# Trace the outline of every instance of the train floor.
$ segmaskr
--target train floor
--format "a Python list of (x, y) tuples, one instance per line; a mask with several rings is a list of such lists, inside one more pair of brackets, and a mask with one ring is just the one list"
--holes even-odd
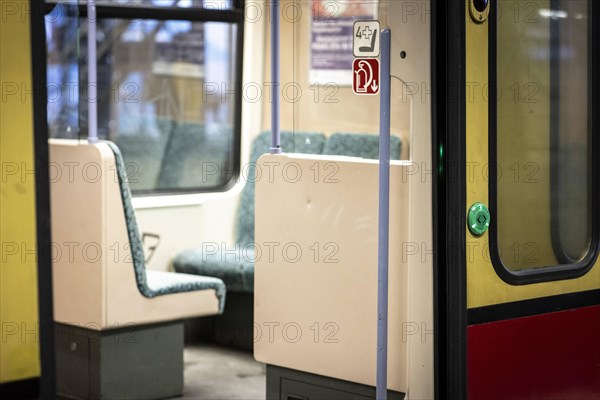
[(206, 400), (264, 400), (266, 396), (266, 370), (265, 365), (255, 361), (251, 352), (237, 350), (223, 347), (212, 344), (195, 344), (186, 344), (184, 355), (184, 373), (185, 379), (183, 399)]

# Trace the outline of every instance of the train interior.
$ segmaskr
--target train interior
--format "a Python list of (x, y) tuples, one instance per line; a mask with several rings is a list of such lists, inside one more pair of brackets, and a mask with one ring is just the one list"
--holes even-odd
[[(54, 262), (54, 315), (58, 324), (57, 365), (74, 363), (72, 326), (101, 333), (140, 326), (142, 339), (147, 334), (142, 327), (185, 318), (186, 360), (184, 395), (192, 396), (214, 387), (214, 398), (264, 398), (266, 363), (365, 384), (371, 383), (375, 370), (357, 366), (375, 362), (372, 346), (353, 354), (351, 350), (375, 339), (374, 332), (360, 325), (375, 324), (376, 275), (371, 267), (377, 258), (376, 204), (379, 119), (379, 96), (355, 96), (350, 89), (351, 72), (319, 68), (320, 63), (334, 62), (317, 53), (307, 44), (340, 22), (348, 26), (357, 18), (377, 18), (386, 26), (388, 14), (401, 11), (393, 2), (336, 2), (323, 5), (319, 2), (283, 2), (280, 32), (281, 144), (284, 154), (269, 157), (271, 114), (270, 28), (267, 3), (246, 4), (246, 18), (238, 23), (122, 18), (97, 18), (98, 136), (113, 143), (86, 144), (88, 106), (85, 93), (68, 93), (68, 82), (85, 83), (89, 66), (86, 59), (89, 27), (78, 6), (61, 0), (46, 17), (47, 44), (49, 152), (52, 173), (63, 174), (65, 165), (99, 166), (99, 182), (89, 178), (87, 169), (70, 180), (51, 177), (52, 237), (58, 243), (100, 243), (98, 248), (111, 253), (114, 260), (89, 260), (89, 246), (72, 259), (61, 257)], [(392, 218), (403, 222), (392, 230), (392, 240), (408, 239), (410, 175), (419, 176), (407, 162), (413, 152), (428, 157), (428, 72), (426, 60), (418, 67), (409, 60), (429, 58), (429, 25), (414, 17), (412, 25), (404, 24), (394, 40), (394, 69), (391, 129), (392, 187)], [(400, 335), (400, 322), (406, 319), (406, 272), (403, 267), (392, 274), (392, 295), (403, 300), (393, 307), (392, 335)], [(406, 379), (407, 347), (392, 345), (391, 388), (405, 393)], [(73, 381), (72, 369), (58, 370), (58, 386), (68, 394), (104, 389), (101, 376), (99, 388)], [(215, 7), (211, 2), (150, 2), (153, 7)], [(337, 315), (348, 306), (360, 308), (363, 321)], [(239, 1), (223, 1), (218, 10), (239, 8)], [(412, 312), (428, 312), (431, 298)], [(224, 363), (233, 367), (211, 369), (201, 366)], [(344, 291), (331, 286), (342, 275)], [(390, 255), (393, 263), (401, 264), (399, 250)], [(181, 336), (180, 325), (164, 334)], [(343, 371), (346, 363), (355, 363), (357, 368)], [(353, 298), (362, 291), (369, 300)], [(349, 46), (348, 34), (339, 44)], [(242, 76), (241, 95), (235, 92)], [(199, 351), (200, 359), (186, 364)], [(129, 185), (131, 196), (122, 195)], [(283, 207), (270, 207), (273, 200)], [(327, 277), (317, 270), (327, 268)]]
[[(46, 117), (40, 129), (47, 131), (48, 166), (36, 166), (36, 174), (48, 177), (48, 209), (35, 208), (33, 179), (25, 180), (2, 208), (2, 219), (16, 226), (2, 258), (19, 257), (22, 286), (2, 284), (3, 306), (14, 300), (20, 316), (2, 311), (2, 382), (40, 376), (39, 341), (27, 341), (28, 327), (37, 324), (37, 307), (35, 262), (18, 244), (33, 236), (41, 218), (51, 232), (50, 253), (37, 255), (51, 260), (51, 299), (54, 387), (60, 398), (319, 399), (374, 399), (378, 375), (378, 254), (380, 242), (380, 95), (360, 95), (353, 90), (352, 51), (355, 21), (374, 20), (391, 31), (390, 86), (389, 275), (385, 388), (389, 399), (434, 399), (439, 347), (433, 338), (437, 296), (454, 290), (450, 279), (442, 289), (434, 273), (435, 218), (445, 203), (433, 203), (435, 182), (457, 165), (438, 166), (455, 143), (435, 143), (434, 70), (441, 69), (434, 58), (431, 1), (281, 0), (277, 25), (273, 23), (272, 2), (236, 0), (95, 0), (94, 9), (84, 0), (46, 0), (31, 13), (32, 30), (45, 38), (45, 47), (23, 55), (17, 51), (30, 45), (28, 26), (19, 17), (2, 24), (2, 72), (31, 85), (31, 72), (20, 67), (43, 55)], [(535, 1), (539, 23), (499, 18), (491, 31), (498, 40), (493, 59), (487, 54), (489, 2), (469, 1), (464, 10), (466, 74), (463, 170), (465, 204), (490, 201), (498, 250), (488, 243), (489, 214), (485, 214), (479, 234), (464, 224), (464, 209), (448, 208), (449, 218), (460, 213), (463, 245), (475, 244), (474, 256), (464, 260), (461, 311), (599, 288), (600, 268), (595, 259), (598, 238), (592, 225), (592, 155), (588, 121), (591, 78), (586, 1)], [(497, 271), (499, 264), (516, 277), (585, 262), (587, 271), (564, 282), (512, 284)], [(33, 164), (33, 133), (25, 138), (3, 139), (1, 156)], [(505, 175), (488, 195), (489, 174), (501, 173), (488, 165), (489, 120), (497, 124), (494, 159)], [(2, 111), (30, 121), (34, 96), (25, 94), (25, 101), (10, 103)], [(494, 117), (488, 117), (489, 95), (499, 95)], [(34, 128), (3, 120), (3, 131)], [(564, 54), (551, 56), (558, 39), (552, 33), (560, 32)], [(491, 70), (503, 95), (488, 88)], [(382, 33), (365, 30), (367, 47)], [(3, 180), (18, 175), (3, 162)], [(273, 77), (272, 57), (279, 59), (279, 76)], [(517, 2), (499, 1), (507, 14)], [(279, 52), (272, 52), (273, 35), (280, 39)], [(498, 260), (490, 260), (490, 251), (499, 251)], [(560, 140), (552, 142), (554, 125)]]

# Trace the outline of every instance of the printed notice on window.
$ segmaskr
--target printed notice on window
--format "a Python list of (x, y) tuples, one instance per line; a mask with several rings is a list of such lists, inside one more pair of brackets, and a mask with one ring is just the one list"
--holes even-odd
[(335, 84), (343, 86), (353, 86), (352, 66), (354, 58), (353, 51), (353, 25), (356, 20), (372, 20), (377, 18), (377, 12), (378, 0), (312, 0), (311, 9), (311, 50), (309, 80), (311, 84)]

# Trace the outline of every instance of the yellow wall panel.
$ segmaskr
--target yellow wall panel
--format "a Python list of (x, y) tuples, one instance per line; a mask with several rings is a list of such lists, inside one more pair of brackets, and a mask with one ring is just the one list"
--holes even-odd
[(12, 1), (11, 8), (3, 7), (0, 22), (0, 82), (1, 86), (0, 117), (0, 244), (1, 248), (0, 265), (0, 383), (36, 377), (40, 374), (39, 358), (37, 299), (35, 204), (34, 150), (33, 142), (32, 107), (33, 97), (32, 92), (29, 17), (29, 1)]

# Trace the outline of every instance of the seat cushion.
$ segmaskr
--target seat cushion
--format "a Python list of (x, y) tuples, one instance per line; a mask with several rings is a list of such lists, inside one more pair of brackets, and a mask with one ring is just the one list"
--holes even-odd
[(193, 249), (187, 250), (181, 253), (174, 259), (173, 264), (175, 271), (186, 274), (191, 274), (216, 277), (223, 281), (228, 291), (253, 293), (254, 287), (254, 250), (250, 248), (236, 246), (236, 249), (207, 249), (203, 253), (202, 249)]
[(146, 275), (147, 285), (150, 290), (154, 292), (155, 296), (199, 290), (214, 289), (217, 293), (217, 297), (225, 299), (226, 288), (224, 282), (220, 279), (214, 277), (193, 275), (182, 273), (162, 271), (147, 270)]
[[(368, 159), (379, 159), (379, 136), (374, 134), (335, 133), (326, 140), (322, 154), (327, 155), (334, 155), (356, 157)], [(390, 141), (390, 159), (399, 161), (401, 153), (401, 141), (399, 137), (395, 136), (391, 136)]]

